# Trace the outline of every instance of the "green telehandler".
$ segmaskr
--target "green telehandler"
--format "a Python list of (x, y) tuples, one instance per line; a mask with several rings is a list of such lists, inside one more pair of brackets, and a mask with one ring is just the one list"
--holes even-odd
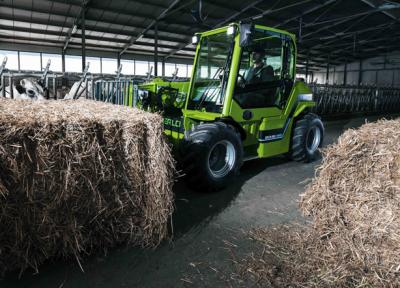
[(318, 116), (309, 111), (315, 104), (310, 88), (302, 81), (296, 81), (296, 45), (295, 36), (285, 31), (258, 25), (243, 23), (234, 23), (224, 27), (194, 35), (192, 41), (196, 46), (196, 53), (190, 82), (168, 81), (158, 78), (138, 86), (136, 106), (140, 108), (163, 113), (165, 133), (173, 145), (173, 150), (179, 164), (182, 168), (191, 187), (203, 191), (217, 190), (226, 187), (238, 173), (243, 162), (250, 159), (270, 157), (281, 154), (286, 154), (293, 160), (305, 162), (313, 161), (322, 142), (324, 133), (323, 124)]

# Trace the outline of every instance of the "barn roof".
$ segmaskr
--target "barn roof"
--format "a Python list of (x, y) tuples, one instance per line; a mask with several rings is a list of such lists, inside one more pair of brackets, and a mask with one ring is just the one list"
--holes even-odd
[(72, 49), (81, 49), (82, 14), (85, 14), (86, 48), (92, 51), (107, 51), (127, 57), (131, 55), (154, 55), (155, 31), (158, 30), (158, 54), (160, 58), (192, 59), (195, 48), (189, 44), (192, 35), (196, 32), (204, 31), (236, 21), (245, 20), (290, 31), (298, 36), (299, 45), (299, 65), (304, 65), (308, 57), (310, 68), (326, 67), (326, 63), (337, 64), (365, 58), (400, 49), (400, 2), (384, 0), (228, 0), (114, 0), (110, 1), (88, 0), (0, 0), (0, 42), (51, 48), (57, 51)]

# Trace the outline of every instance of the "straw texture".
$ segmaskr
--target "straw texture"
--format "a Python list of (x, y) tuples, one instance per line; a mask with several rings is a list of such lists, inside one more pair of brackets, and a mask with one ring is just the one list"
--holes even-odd
[(241, 262), (239, 266), (239, 274), (254, 279), (260, 286), (289, 287), (400, 287), (400, 120), (382, 121), (366, 124), (355, 130), (348, 130), (339, 138), (337, 143), (324, 149), (324, 158), (315, 178), (301, 197), (300, 204), (301, 211), (312, 219), (312, 226), (290, 225), (255, 230), (250, 233), (251, 237), (261, 243), (263, 252), (255, 254)]
[(36, 270), (41, 263), (50, 258), (75, 258), (79, 264), (83, 256), (99, 251), (104, 252), (109, 248), (119, 244), (150, 246), (156, 246), (167, 234), (169, 218), (173, 210), (172, 182), (174, 167), (170, 150), (164, 139), (161, 116), (130, 108), (86, 100), (37, 102), (0, 99), (0, 272), (18, 269), (22, 271), (30, 267)]

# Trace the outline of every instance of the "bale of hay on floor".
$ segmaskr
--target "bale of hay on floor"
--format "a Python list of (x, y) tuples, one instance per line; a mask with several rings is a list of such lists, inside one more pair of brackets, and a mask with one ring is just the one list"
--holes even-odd
[(172, 180), (174, 171), (173, 159), (163, 133), (162, 119), (160, 115), (148, 113), (131, 108), (102, 103), (88, 100), (36, 102), (0, 99), (0, 273), (12, 270), (32, 268), (36, 270), (41, 263), (52, 258), (74, 258), (79, 262), (83, 256), (96, 252), (104, 252), (109, 248), (119, 244), (149, 246), (156, 246), (167, 234), (169, 219), (173, 210)]
[(300, 208), (304, 214), (313, 217), (313, 227), (320, 237), (326, 238), (326, 243), (337, 250), (343, 258), (343, 265), (349, 276), (356, 271), (360, 278), (370, 282), (375, 285), (383, 285), (386, 279), (399, 277), (400, 265), (400, 169), (400, 120), (382, 121), (366, 124), (355, 130), (348, 130), (338, 139), (338, 143), (327, 148), (324, 153), (324, 160), (318, 171), (318, 175), (301, 197)]
[(315, 178), (300, 198), (300, 209), (306, 216), (310, 216), (312, 221), (310, 226), (287, 225), (251, 231), (251, 237), (263, 244), (262, 252), (240, 262), (239, 268), (247, 277), (251, 276), (258, 283), (282, 287), (400, 287), (400, 139), (400, 119), (366, 124), (360, 128), (347, 130), (339, 139), (337, 143), (324, 149), (324, 157)]

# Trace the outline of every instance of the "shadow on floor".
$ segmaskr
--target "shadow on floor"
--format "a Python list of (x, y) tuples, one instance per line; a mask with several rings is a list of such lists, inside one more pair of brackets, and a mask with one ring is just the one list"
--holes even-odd
[(271, 167), (283, 164), (289, 161), (284, 157), (273, 157), (275, 158), (253, 160), (244, 163), (239, 176), (233, 179), (231, 185), (223, 190), (211, 193), (204, 193), (192, 191), (187, 187), (181, 178), (174, 186), (175, 198), (175, 211), (173, 217), (173, 230), (174, 238), (178, 238), (186, 233), (191, 229), (209, 223), (213, 218), (217, 216), (232, 204), (235, 199), (240, 193), (243, 185), (249, 180), (261, 172)]

